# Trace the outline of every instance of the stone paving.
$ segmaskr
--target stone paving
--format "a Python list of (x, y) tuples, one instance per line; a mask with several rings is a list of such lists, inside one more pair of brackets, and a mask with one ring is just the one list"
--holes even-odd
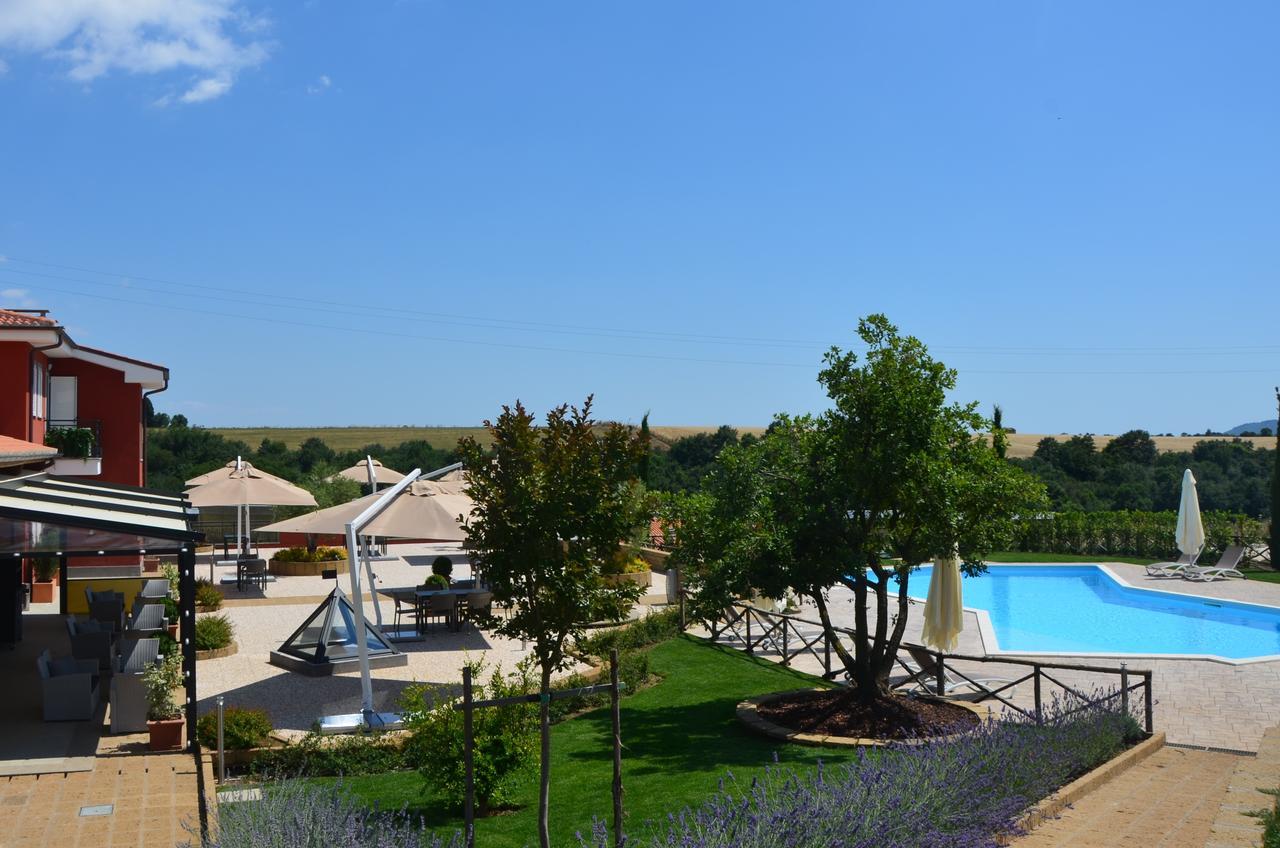
[(1277, 799), (1273, 793), (1280, 785), (1280, 726), (1266, 731), (1257, 757), (1241, 758), (1229, 783), (1217, 816), (1214, 821), (1205, 848), (1256, 848), (1261, 842), (1262, 821), (1253, 813), (1274, 807)]
[(1118, 848), (1122, 846), (1142, 846), (1146, 848), (1204, 848), (1240, 756), (1215, 752), (1182, 750), (1165, 747), (1093, 791), (1055, 819), (1044, 823), (1030, 834), (1012, 841), (1013, 848)]
[[(1132, 670), (1149, 669), (1154, 673), (1155, 727), (1166, 732), (1169, 743), (1253, 752), (1258, 750), (1264, 731), (1280, 717), (1280, 660), (1233, 665), (1216, 661), (1143, 657), (1124, 658)], [(1106, 563), (1115, 572), (1132, 586), (1280, 606), (1280, 584), (1237, 580), (1196, 583), (1179, 579), (1148, 578), (1141, 566)], [(966, 613), (964, 630), (955, 653), (978, 656), (987, 655), (974, 613)], [(837, 626), (852, 627), (853, 618), (852, 592), (834, 588), (828, 605)], [(960, 663), (955, 664), (962, 670), (989, 676), (1017, 678), (1022, 675), (1021, 667), (999, 663)], [(1021, 658), (1086, 665), (1118, 667), (1122, 659), (1084, 656), (1038, 656), (1020, 653)], [(1070, 685), (1088, 688), (1117, 684), (1117, 678), (1073, 672), (1054, 674)], [(905, 641), (920, 642), (922, 605), (914, 605), (906, 629)], [(793, 662), (798, 669), (821, 674), (822, 662), (806, 654)], [(1033, 702), (1031, 683), (1021, 684), (1012, 700), (1025, 707)], [(816, 620), (816, 611), (803, 608), (799, 615)], [(1047, 700), (1051, 690), (1047, 685), (1044, 691)], [(874, 610), (868, 616), (874, 621)]]
[[(179, 845), (199, 838), (200, 780), (194, 755), (185, 752), (153, 753), (146, 751), (146, 734), (103, 736), (92, 771), (0, 777), (0, 848), (20, 848), (55, 845), (77, 848), (128, 848)], [(214, 781), (207, 761), (201, 767), (206, 798), (210, 798)], [(84, 808), (111, 804), (110, 812), (104, 815), (82, 815)]]

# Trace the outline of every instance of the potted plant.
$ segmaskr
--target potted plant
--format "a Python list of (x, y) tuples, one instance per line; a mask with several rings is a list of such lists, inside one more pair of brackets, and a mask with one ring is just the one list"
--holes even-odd
[(170, 655), (161, 657), (143, 673), (143, 680), (148, 706), (148, 719), (147, 724), (150, 740), (150, 749), (154, 751), (176, 750), (182, 748), (183, 719), (181, 711), (173, 693), (181, 681), (181, 668), (180, 659), (176, 652)]
[(33, 559), (33, 566), (35, 578), (32, 585), (32, 595), (31, 599), (33, 603), (52, 603), (56, 598), (56, 582), (59, 566), (59, 560), (50, 556)]
[(427, 577), (422, 584), (422, 588), (426, 590), (446, 590), (450, 588), (451, 583), (449, 577), (441, 574), (432, 574)]
[(179, 620), (180, 613), (178, 605), (173, 598), (168, 597), (163, 599), (163, 603), (165, 608), (165, 615), (167, 630), (170, 637), (176, 640), (178, 638)]

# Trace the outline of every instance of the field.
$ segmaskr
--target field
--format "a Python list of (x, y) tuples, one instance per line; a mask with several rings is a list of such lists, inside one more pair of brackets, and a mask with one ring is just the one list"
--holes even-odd
[[(437, 449), (451, 450), (464, 436), (473, 436), (483, 444), (488, 444), (487, 431), (482, 427), (400, 427), (233, 428), (208, 428), (213, 432), (230, 439), (238, 440), (256, 448), (264, 438), (283, 442), (292, 450), (309, 438), (317, 437), (335, 450), (341, 451), (361, 448), (376, 443), (388, 448), (411, 440), (424, 440)], [(655, 426), (650, 429), (659, 444), (702, 432), (713, 432), (717, 427), (681, 426)], [(765, 427), (738, 427), (740, 433), (763, 434)]]
[[(390, 447), (412, 440), (425, 440), (435, 448), (449, 450), (464, 436), (472, 436), (487, 444), (487, 434), (483, 427), (400, 427), (236, 428), (209, 428), (213, 432), (230, 439), (239, 439), (254, 448), (265, 438), (284, 442), (289, 448), (295, 448), (308, 438), (317, 437), (338, 451), (356, 449), (375, 443)], [(652, 426), (651, 430), (660, 445), (693, 434), (715, 431), (715, 426)], [(1014, 433), (1009, 435), (1009, 456), (1016, 458), (1030, 457), (1045, 434)], [(1229, 439), (1233, 437), (1158, 437), (1154, 438), (1159, 452), (1189, 451), (1195, 443), (1206, 438)], [(1261, 449), (1275, 447), (1274, 437), (1251, 437), (1244, 440)], [(766, 428), (755, 426), (736, 427), (740, 434), (762, 434)], [(1094, 437), (1099, 450), (1112, 440), (1113, 436), (1100, 435)], [(1067, 435), (1052, 435), (1055, 439), (1066, 440)]]

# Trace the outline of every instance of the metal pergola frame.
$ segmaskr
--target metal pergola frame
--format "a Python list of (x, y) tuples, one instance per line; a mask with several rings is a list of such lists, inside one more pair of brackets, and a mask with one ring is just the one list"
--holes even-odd
[[(203, 540), (203, 534), (190, 528), (197, 511), (185, 498), (138, 487), (63, 479), (37, 474), (0, 479), (0, 494), (23, 501), (23, 506), (0, 505), (0, 521), (37, 522), (54, 526), (104, 531), (158, 542), (141, 546), (111, 546), (110, 542), (100, 547), (53, 550), (40, 546), (4, 550), (0, 562), (52, 556), (59, 560), (62, 586), (61, 613), (66, 614), (67, 559), (107, 556), (177, 555), (179, 573), (179, 643), (181, 651), (185, 701), (184, 707), (190, 751), (198, 755), (199, 747), (195, 731), (197, 721), (195, 635), (195, 545)], [(129, 520), (114, 520), (74, 515), (75, 508), (115, 511)], [(179, 517), (186, 529), (177, 529), (170, 524)], [(167, 522), (163, 525), (144, 521), (147, 516)], [(69, 491), (82, 493), (80, 499), (68, 495)], [(110, 502), (85, 500), (97, 496)], [(148, 502), (156, 508), (146, 509)]]

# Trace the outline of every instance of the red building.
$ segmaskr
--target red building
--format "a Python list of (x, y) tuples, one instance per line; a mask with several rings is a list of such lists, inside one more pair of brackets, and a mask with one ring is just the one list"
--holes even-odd
[[(0, 310), (0, 435), (38, 444), (63, 444), (63, 449), (52, 470), (53, 474), (90, 478), (94, 481), (142, 486), (145, 476), (143, 396), (162, 391), (169, 385), (167, 367), (80, 345), (44, 310)], [(53, 431), (76, 431), (65, 443), (47, 434)]]

